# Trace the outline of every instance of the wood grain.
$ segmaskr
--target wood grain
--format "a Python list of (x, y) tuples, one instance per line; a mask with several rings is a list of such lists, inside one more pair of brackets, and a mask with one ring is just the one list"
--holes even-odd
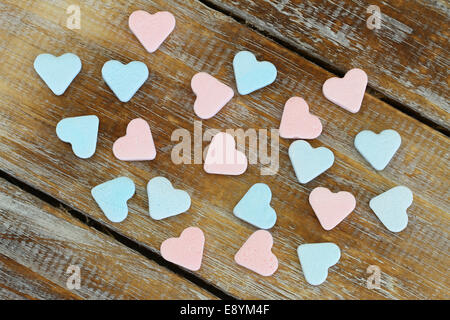
[[(393, 100), (403, 104), (448, 130), (450, 126), (450, 97), (448, 87), (450, 83), (448, 68), (450, 64), (449, 43), (450, 6), (448, 1), (441, 0), (433, 1), (414, 0), (402, 1), (362, 0), (343, 0), (337, 1), (317, 0), (206, 0), (205, 3), (211, 3), (241, 19), (260, 30), (288, 44), (300, 52), (305, 53), (339, 70), (342, 74), (352, 68), (358, 67), (363, 69), (368, 73), (370, 86)], [(366, 25), (367, 21), (371, 14), (366, 11), (370, 5), (379, 6), (381, 13), (381, 29), (370, 30)]]
[[(215, 298), (211, 294), (165, 268), (147, 259), (94, 229), (86, 226), (66, 212), (51, 206), (0, 178), (0, 261), (0, 297), (7, 299), (208, 299)], [(66, 285), (70, 275), (66, 271), (70, 265), (79, 265), (81, 278), (80, 289), (69, 290)]]
[[(5, 1), (0, 12), (0, 60), (0, 91), (3, 100), (0, 117), (0, 165), (4, 171), (58, 199), (157, 253), (164, 239), (179, 235), (187, 226), (198, 226), (205, 232), (206, 244), (202, 268), (196, 274), (212, 284), (239, 298), (299, 298), (303, 299), (448, 298), (449, 232), (449, 181), (448, 176), (449, 142), (446, 137), (366, 93), (360, 113), (351, 114), (328, 102), (321, 94), (321, 85), (331, 74), (231, 19), (195, 1), (137, 1), (131, 4), (127, 1), (82, 2), (82, 30), (71, 31), (65, 28), (65, 8), (71, 3), (62, 1)], [(289, 140), (280, 140), (280, 164), (278, 172), (271, 176), (260, 176), (261, 164), (251, 165), (245, 174), (236, 177), (207, 175), (200, 165), (174, 165), (171, 160), (171, 149), (176, 144), (169, 139), (175, 129), (184, 128), (192, 132), (196, 118), (192, 110), (195, 97), (190, 88), (190, 80), (197, 71), (208, 72), (235, 88), (231, 63), (235, 52), (245, 49), (257, 53), (258, 59), (272, 61), (278, 68), (277, 82), (248, 96), (236, 96), (217, 116), (202, 123), (204, 129), (278, 128), (284, 102), (293, 95), (303, 96), (324, 123), (324, 132), (312, 145), (330, 147), (337, 158), (331, 169), (307, 185), (302, 185), (297, 182), (287, 154)], [(249, 187), (256, 182), (266, 182), (273, 191), (272, 205), (278, 214), (277, 225), (271, 230), (274, 237), (274, 253), (279, 257), (280, 267), (273, 277), (262, 277), (234, 264), (233, 256), (255, 228), (234, 217), (231, 210)], [(79, 55), (83, 63), (82, 71), (63, 96), (56, 97), (45, 87), (32, 68), (33, 60), (39, 53), (48, 52), (58, 55), (70, 50)], [(128, 104), (120, 103), (101, 79), (101, 66), (109, 59), (144, 61), (150, 68), (150, 78)], [(157, 52), (148, 55), (126, 26), (128, 17), (136, 8), (154, 12), (167, 9), (178, 19), (175, 30)], [(414, 192), (414, 203), (409, 209), (409, 226), (399, 234), (388, 233), (367, 206), (370, 198), (396, 185), (406, 185)], [(316, 186), (325, 186), (335, 191), (342, 190), (351, 191), (357, 198), (357, 209), (336, 228), (328, 232), (321, 228), (307, 201), (308, 193)], [(145, 186), (149, 179), (161, 174), (171, 180), (175, 187), (187, 190), (193, 199), (188, 213), (156, 222), (149, 217)], [(100, 132), (96, 154), (88, 160), (76, 159), (68, 145), (58, 140), (54, 128), (61, 118), (95, 113), (100, 119)], [(383, 172), (374, 172), (353, 147), (354, 136), (363, 129), (378, 131), (394, 127), (402, 137), (402, 145), (396, 156)], [(128, 176), (136, 182), (136, 195), (129, 202), (129, 216), (120, 224), (109, 223), (90, 196), (91, 187), (118, 176)], [(331, 268), (327, 281), (316, 288), (305, 283), (296, 253), (296, 247), (302, 243), (332, 241), (340, 246), (343, 254), (339, 264)], [(150, 123), (158, 154), (152, 162), (123, 162), (114, 158), (111, 150), (113, 142), (125, 133), (127, 122), (140, 116)], [(382, 287), (379, 291), (366, 289), (366, 267), (377, 264), (382, 270)], [(247, 146), (246, 154), (256, 152)]]

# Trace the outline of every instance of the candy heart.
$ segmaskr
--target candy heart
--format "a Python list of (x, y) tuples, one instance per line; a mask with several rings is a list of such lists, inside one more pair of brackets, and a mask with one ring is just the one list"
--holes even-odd
[(169, 238), (163, 242), (160, 249), (162, 257), (166, 260), (179, 265), (193, 271), (196, 271), (200, 269), (202, 260), (205, 238), (202, 230), (197, 227), (187, 227), (181, 234), (179, 238)]
[(304, 275), (307, 282), (312, 285), (319, 285), (325, 281), (328, 275), (328, 269), (339, 261), (341, 253), (339, 247), (333, 243), (314, 243), (312, 244), (303, 244), (298, 247), (297, 251)]
[(351, 193), (343, 191), (336, 193), (332, 193), (329, 189), (321, 187), (317, 187), (309, 194), (309, 201), (320, 223), (325, 230), (331, 230), (350, 214), (355, 209), (356, 203), (356, 199)]
[(257, 61), (255, 56), (251, 52), (245, 51), (241, 51), (236, 54), (233, 61), (233, 65), (237, 86), (238, 91), (241, 95), (245, 95), (264, 87), (274, 82), (277, 75), (276, 67), (271, 63), (266, 61), (260, 62)]
[(202, 72), (195, 74), (191, 81), (191, 86), (193, 91), (197, 97), (194, 104), (194, 111), (199, 118), (208, 119), (214, 116), (218, 112), (230, 101), (234, 94), (233, 90), (229, 87), (207, 73)]
[(247, 157), (241, 152), (237, 150), (233, 136), (227, 133), (220, 132), (213, 137), (208, 149), (204, 164), (204, 169), (207, 173), (214, 174), (235, 175), (239, 175), (245, 172), (247, 168)]
[(273, 244), (273, 240), (272, 236), (268, 231), (262, 230), (258, 230), (251, 235), (235, 255), (235, 259), (236, 263), (253, 271), (263, 276), (270, 276), (278, 269), (278, 259), (271, 251)]
[(62, 95), (81, 70), (82, 65), (79, 57), (71, 53), (66, 53), (58, 57), (45, 53), (47, 54), (41, 54), (37, 56), (34, 62), (34, 69), (55, 95)]
[(113, 153), (118, 160), (130, 161), (153, 160), (156, 155), (156, 151), (150, 128), (147, 122), (140, 118), (138, 118), (131, 121), (127, 126), (126, 135), (116, 140), (113, 146)]
[(332, 151), (324, 147), (312, 148), (309, 143), (303, 140), (297, 140), (290, 145), (289, 150), (289, 156), (295, 171), (298, 181), (303, 184), (312, 180), (331, 167), (334, 162), (334, 155)]
[(326, 80), (323, 86), (323, 94), (327, 99), (341, 107), (353, 113), (359, 112), (366, 88), (368, 80), (367, 74), (363, 70), (355, 68), (347, 72), (343, 79), (335, 77)]
[(147, 190), (149, 202), (149, 209), (150, 215), (153, 219), (158, 220), (177, 215), (186, 211), (190, 208), (191, 203), (191, 199), (188, 193), (185, 191), (173, 188), (169, 180), (163, 177), (155, 177), (150, 180), (147, 185)]
[(397, 186), (371, 199), (369, 203), (370, 207), (379, 219), (385, 226), (389, 230), (393, 232), (399, 232), (406, 228), (408, 221), (407, 208), (413, 203), (413, 194), (410, 189), (404, 186)]
[(276, 221), (277, 217), (275, 210), (270, 205), (272, 194), (270, 189), (265, 183), (257, 183), (252, 186), (234, 208), (233, 212), (235, 216), (261, 229), (269, 229), (273, 227)]
[(80, 158), (89, 158), (94, 154), (96, 149), (99, 121), (98, 117), (94, 115), (87, 115), (89, 116), (72, 117), (63, 119), (59, 121), (56, 127), (56, 133), (59, 139), (65, 142), (71, 143), (73, 152)]
[(103, 65), (102, 72), (103, 79), (121, 102), (128, 102), (148, 78), (149, 72), (147, 67), (144, 63), (137, 61), (133, 61), (124, 66), (120, 61), (110, 60)]
[(388, 129), (390, 130), (385, 130), (378, 134), (368, 130), (361, 131), (355, 138), (354, 144), (356, 148), (366, 160), (370, 163), (372, 167), (379, 171), (384, 169), (388, 164), (400, 146), (401, 142), (401, 136), (394, 130)]
[(126, 177), (119, 177), (101, 184), (95, 187), (91, 190), (91, 194), (107, 218), (113, 222), (121, 222), (127, 217), (128, 211), (127, 201), (135, 194), (135, 185), (133, 181)]
[(300, 139), (313, 139), (318, 137), (322, 131), (322, 125), (320, 119), (316, 116), (309, 113), (309, 107), (305, 100), (299, 97), (292, 97), (286, 102), (281, 120), (279, 133), (282, 138), (293, 139), (291, 138)]
[(131, 30), (148, 52), (152, 53), (158, 49), (159, 47), (175, 28), (175, 18), (170, 12), (158, 12), (153, 15), (143, 10), (139, 10), (132, 13), (129, 18), (129, 26)]

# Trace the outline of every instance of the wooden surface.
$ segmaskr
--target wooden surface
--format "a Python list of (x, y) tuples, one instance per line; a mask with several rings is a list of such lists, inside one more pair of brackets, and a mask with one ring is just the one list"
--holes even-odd
[[(150, 252), (159, 254), (160, 243), (169, 237), (178, 236), (187, 226), (199, 226), (206, 237), (205, 255), (201, 270), (192, 274), (227, 294), (236, 298), (339, 299), (415, 299), (448, 298), (449, 232), (449, 141), (446, 136), (367, 93), (360, 112), (352, 115), (323, 98), (321, 91), (322, 83), (333, 74), (232, 19), (196, 1), (160, 1), (88, 1), (81, 3), (82, 30), (68, 30), (65, 26), (67, 1), (2, 1), (0, 12), (0, 91), (2, 98), (0, 113), (0, 166), (4, 172), (76, 210), (135, 242)], [(278, 69), (277, 82), (248, 96), (237, 96), (215, 117), (203, 122), (203, 129), (278, 128), (285, 100), (294, 95), (303, 96), (323, 122), (325, 130), (319, 138), (311, 142), (314, 147), (325, 145), (335, 153), (336, 161), (332, 168), (308, 184), (302, 185), (297, 182), (287, 154), (290, 141), (280, 139), (280, 167), (275, 175), (260, 176), (261, 164), (251, 165), (245, 174), (236, 177), (207, 175), (200, 165), (176, 165), (171, 162), (172, 132), (181, 127), (193, 132), (195, 116), (192, 107), (195, 97), (190, 88), (190, 78), (199, 71), (209, 72), (236, 90), (231, 62), (235, 53), (244, 49), (255, 52), (258, 59), (272, 61)], [(256, 182), (268, 183), (273, 192), (272, 204), (278, 215), (277, 224), (271, 230), (274, 237), (274, 251), (280, 262), (279, 270), (272, 277), (262, 277), (235, 264), (232, 258), (243, 243), (256, 229), (233, 216), (232, 209), (249, 187)], [(63, 96), (54, 96), (45, 86), (32, 68), (34, 58), (45, 51), (58, 55), (68, 51), (78, 54), (84, 64), (82, 70)], [(130, 32), (127, 25), (128, 15), (138, 8), (151, 12), (163, 10), (171, 11), (178, 21), (175, 30), (157, 52), (149, 55)], [(149, 179), (159, 175), (167, 177), (176, 187), (188, 190), (193, 200), (188, 213), (156, 222), (149, 217), (145, 186)], [(54, 127), (61, 118), (95, 113), (101, 120), (96, 154), (86, 161), (76, 158), (69, 145), (57, 140)], [(325, 186), (334, 191), (349, 190), (357, 197), (357, 206), (354, 212), (336, 228), (327, 232), (321, 228), (307, 201), (310, 191), (317, 186)], [(101, 66), (112, 58), (126, 63), (133, 60), (145, 61), (150, 71), (149, 79), (128, 104), (120, 103), (101, 79)], [(414, 192), (414, 203), (409, 209), (409, 227), (397, 234), (391, 233), (382, 225), (368, 207), (369, 199), (396, 185), (405, 185)], [(389, 127), (397, 130), (402, 137), (402, 146), (388, 167), (381, 172), (374, 171), (353, 148), (353, 139), (360, 130), (369, 129), (378, 132)], [(130, 211), (126, 221), (116, 224), (108, 221), (91, 198), (90, 189), (95, 185), (122, 175), (130, 177), (136, 184), (136, 195), (128, 202)], [(157, 149), (157, 158), (151, 162), (122, 162), (113, 157), (111, 149), (113, 142), (124, 134), (128, 121), (138, 117), (146, 119), (150, 124)], [(342, 253), (340, 262), (331, 268), (327, 281), (316, 287), (306, 284), (296, 253), (296, 247), (302, 243), (332, 241), (340, 246)], [(378, 265), (382, 272), (380, 289), (366, 289), (367, 270), (368, 265)], [(40, 259), (37, 252), (31, 259)]]

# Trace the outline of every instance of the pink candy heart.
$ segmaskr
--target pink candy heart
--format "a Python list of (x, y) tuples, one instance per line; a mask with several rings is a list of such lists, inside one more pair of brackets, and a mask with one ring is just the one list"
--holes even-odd
[(309, 113), (309, 107), (305, 100), (299, 97), (292, 97), (286, 102), (283, 113), (280, 125), (280, 135), (282, 138), (293, 139), (313, 139), (318, 137), (322, 131), (322, 125), (320, 119), (316, 116)]
[(196, 271), (200, 269), (202, 260), (205, 238), (202, 230), (197, 227), (187, 227), (181, 234), (179, 238), (169, 238), (163, 242), (160, 249), (162, 257), (166, 260), (186, 268), (193, 271)]
[(230, 101), (234, 94), (233, 89), (224, 84), (212, 76), (204, 72), (195, 74), (191, 81), (191, 86), (193, 91), (197, 97), (194, 104), (194, 111), (199, 118), (208, 119), (214, 116), (218, 112)]
[(156, 155), (156, 151), (150, 128), (147, 122), (140, 118), (138, 118), (131, 121), (127, 126), (126, 135), (116, 140), (113, 146), (113, 153), (117, 159), (127, 161), (132, 161), (153, 160)]
[(175, 18), (170, 12), (158, 12), (152, 15), (145, 11), (139, 10), (132, 13), (129, 18), (129, 27), (147, 51), (151, 53), (156, 51), (173, 30), (175, 26)]
[(236, 263), (264, 276), (270, 276), (278, 269), (278, 259), (271, 251), (273, 244), (273, 240), (272, 236), (268, 231), (262, 230), (258, 230), (252, 234), (235, 255), (235, 259)]
[(325, 230), (331, 230), (336, 226), (344, 219), (355, 209), (356, 203), (355, 197), (351, 193), (343, 191), (336, 193), (332, 193), (329, 189), (321, 187), (317, 187), (309, 194), (309, 201), (320, 223)]
[(322, 89), (325, 97), (332, 102), (349, 111), (355, 113), (359, 111), (363, 100), (368, 80), (367, 74), (362, 70), (357, 68), (355, 69), (349, 70), (343, 78), (334, 77), (327, 80), (325, 82)]
[(204, 164), (204, 169), (207, 173), (229, 175), (239, 175), (245, 172), (247, 168), (247, 157), (241, 152), (237, 150), (234, 138), (230, 134), (221, 132), (213, 137), (208, 149)]

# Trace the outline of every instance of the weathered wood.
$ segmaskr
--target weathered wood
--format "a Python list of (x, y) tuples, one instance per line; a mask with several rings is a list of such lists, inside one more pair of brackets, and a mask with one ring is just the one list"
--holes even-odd
[[(0, 178), (0, 297), (10, 299), (186, 299), (208, 299), (215, 298), (210, 293), (159, 265), (147, 259), (109, 237), (83, 224), (64, 211), (50, 206), (34, 196), (25, 193), (5, 180)], [(77, 265), (80, 269), (80, 288), (71, 290), (66, 286), (71, 273), (66, 273), (70, 265)]]
[[(412, 0), (408, 1), (352, 0), (329, 1), (319, 0), (205, 0), (220, 8), (237, 16), (264, 32), (329, 65), (343, 73), (355, 67), (363, 68), (368, 74), (370, 86), (392, 99), (403, 104), (448, 130), (450, 126), (449, 67), (449, 41), (450, 7), (448, 1), (430, 1)], [(372, 30), (367, 27), (366, 22), (372, 14), (367, 12), (370, 5), (379, 6), (381, 13), (381, 28)]]
[[(188, 226), (198, 226), (204, 230), (206, 238), (205, 256), (202, 267), (197, 275), (237, 297), (248, 298), (448, 298), (448, 267), (449, 193), (448, 189), (449, 142), (446, 137), (366, 93), (361, 112), (351, 114), (328, 102), (321, 94), (321, 85), (331, 74), (290, 51), (195, 1), (160, 1), (88, 1), (81, 5), (82, 29), (73, 31), (65, 28), (65, 8), (71, 3), (60, 1), (7, 1), (0, 12), (1, 45), (0, 90), (2, 101), (0, 128), (0, 165), (3, 170), (157, 252), (163, 240), (178, 235)], [(245, 174), (235, 177), (207, 175), (200, 165), (174, 165), (171, 160), (171, 149), (176, 144), (169, 139), (175, 129), (184, 128), (192, 132), (195, 118), (192, 108), (195, 97), (190, 88), (190, 79), (198, 71), (208, 72), (235, 88), (231, 63), (235, 52), (244, 49), (257, 53), (258, 59), (272, 61), (278, 68), (277, 82), (248, 96), (236, 96), (216, 117), (203, 122), (203, 127), (224, 130), (230, 128), (278, 128), (284, 102), (293, 95), (303, 96), (324, 123), (324, 132), (312, 145), (325, 145), (333, 150), (337, 160), (331, 169), (305, 186), (297, 182), (287, 154), (288, 141), (280, 140), (280, 169), (275, 176), (260, 176), (261, 165), (251, 165)], [(271, 277), (261, 277), (235, 264), (232, 257), (255, 228), (234, 217), (231, 210), (249, 187), (256, 182), (266, 182), (273, 191), (272, 204), (278, 214), (277, 224), (272, 230), (274, 237), (274, 252), (280, 260), (279, 270)], [(56, 97), (45, 87), (32, 68), (33, 59), (41, 52), (60, 54), (67, 51), (77, 53), (83, 62), (83, 70), (63, 96)], [(400, 183), (414, 191), (414, 202), (409, 211), (410, 221), (407, 229), (398, 234), (389, 233), (368, 208), (368, 199)], [(148, 54), (127, 28), (127, 18), (136, 8), (154, 12), (167, 9), (178, 19), (175, 31), (157, 52)], [(150, 78), (128, 104), (120, 103), (101, 79), (101, 66), (109, 59), (144, 61), (150, 68)], [(320, 227), (307, 201), (308, 193), (317, 186), (353, 192), (357, 198), (357, 209), (334, 230), (327, 232)], [(68, 145), (57, 140), (54, 127), (61, 118), (96, 113), (100, 119), (100, 133), (96, 154), (86, 161), (76, 158)], [(183, 188), (191, 194), (192, 206), (188, 213), (160, 221), (149, 218), (145, 186), (149, 179), (158, 175), (168, 177), (177, 188)], [(392, 127), (402, 135), (403, 143), (396, 156), (385, 170), (379, 173), (372, 170), (353, 147), (354, 136), (362, 129), (379, 131)], [(120, 175), (128, 176), (136, 182), (136, 195), (129, 202), (129, 216), (120, 224), (109, 223), (90, 196), (91, 187)], [(331, 269), (327, 281), (319, 287), (310, 286), (305, 281), (295, 252), (299, 243), (333, 241), (342, 248), (342, 260)], [(114, 158), (111, 150), (113, 141), (124, 134), (127, 123), (138, 116), (149, 121), (157, 148), (157, 158), (150, 162), (123, 162)], [(366, 289), (366, 267), (377, 264), (382, 270), (382, 287), (379, 291)]]

